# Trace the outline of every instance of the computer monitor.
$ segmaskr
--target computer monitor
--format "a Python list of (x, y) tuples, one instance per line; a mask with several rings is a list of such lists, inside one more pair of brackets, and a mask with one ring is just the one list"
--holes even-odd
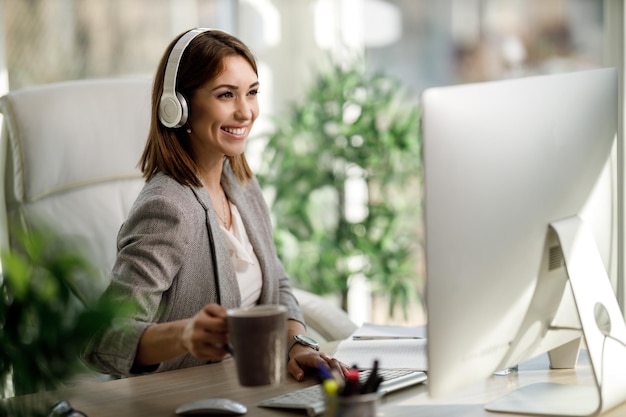
[[(421, 96), (425, 196), (424, 200), (429, 393), (439, 397), (545, 352), (550, 352), (551, 367), (575, 367), (581, 338), (586, 342), (596, 383), (591, 386), (558, 386), (553, 384), (525, 387), (486, 406), (488, 410), (547, 415), (589, 415), (612, 407), (626, 400), (626, 372), (620, 372), (626, 362), (626, 327), (606, 271), (616, 223), (611, 217), (614, 193), (596, 186), (601, 179), (612, 178), (608, 167), (617, 132), (617, 74), (612, 67), (585, 71), (426, 89)], [(589, 207), (599, 210), (599, 218)]]

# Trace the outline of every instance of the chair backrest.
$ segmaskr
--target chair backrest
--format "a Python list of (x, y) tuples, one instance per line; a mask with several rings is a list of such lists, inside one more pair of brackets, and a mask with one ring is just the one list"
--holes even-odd
[(307, 327), (307, 334), (320, 342), (342, 340), (348, 338), (357, 329), (357, 325), (350, 319), (348, 313), (343, 310), (338, 306), (323, 297), (301, 289), (295, 288), (293, 290), (302, 310)]
[(4, 126), (0, 143), (0, 162), (4, 176), (0, 198), (0, 246), (6, 248), (11, 246), (11, 225), (20, 223), (28, 228), (42, 224), (78, 241), (86, 256), (101, 273), (90, 285), (97, 291), (103, 289), (116, 255), (116, 236), (144, 182), (138, 164), (149, 130), (151, 80), (142, 78), (126, 79), (106, 79), (73, 81), (21, 89), (9, 93), (0, 99), (0, 111), (4, 117)]

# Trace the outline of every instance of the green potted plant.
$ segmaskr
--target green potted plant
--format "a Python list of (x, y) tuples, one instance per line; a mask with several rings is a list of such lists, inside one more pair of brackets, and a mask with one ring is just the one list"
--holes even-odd
[[(82, 258), (69, 242), (48, 229), (29, 230), (19, 229), (13, 234), (16, 238), (11, 250), (2, 252), (2, 275), (0, 283), (0, 295), (2, 299), (0, 306), (0, 390), (6, 395), (13, 393), (19, 395), (51, 390), (59, 387), (76, 375), (88, 370), (78, 357), (80, 349), (98, 329), (111, 323), (117, 316), (128, 312), (128, 307), (115, 304), (104, 299), (98, 300), (96, 294), (87, 294), (78, 290), (78, 280), (88, 280), (94, 271), (89, 262)], [(27, 411), (29, 415), (36, 415), (50, 409), (53, 404), (45, 402), (31, 405), (35, 408)]]
[[(318, 294), (340, 293), (343, 307), (347, 309), (347, 294), (351, 278), (358, 274), (365, 276), (373, 283), (373, 293), (384, 293), (389, 299), (389, 314), (393, 316), (396, 306), (401, 306), (405, 315), (409, 304), (419, 292), (421, 277), (416, 260), (420, 251), (421, 167), (421, 150), (418, 105), (398, 80), (384, 74), (369, 74), (359, 60), (349, 64), (331, 63), (328, 69), (320, 72), (301, 101), (292, 104), (286, 117), (276, 120), (274, 130), (268, 135), (259, 179), (268, 196), (275, 221), (275, 238), (281, 259), (298, 286)], [(360, 197), (356, 215), (350, 215), (349, 203)], [(360, 195), (351, 194), (355, 188), (361, 189)]]

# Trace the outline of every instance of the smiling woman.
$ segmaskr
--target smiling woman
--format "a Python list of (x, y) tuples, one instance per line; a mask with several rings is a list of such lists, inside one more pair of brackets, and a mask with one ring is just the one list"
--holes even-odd
[[(306, 332), (303, 316), (273, 243), (269, 212), (258, 184), (244, 157), (246, 140), (259, 112), (257, 97), (259, 83), (255, 60), (247, 46), (231, 35), (220, 30), (194, 29), (182, 34), (169, 45), (157, 70), (152, 95), (152, 114), (148, 138), (140, 163), (146, 182), (118, 235), (118, 251), (110, 283), (104, 295), (119, 301), (134, 300), (141, 306), (137, 313), (126, 316), (119, 326), (110, 326), (94, 337), (83, 355), (87, 363), (103, 373), (132, 375), (193, 366), (221, 360), (228, 355), (229, 331), (226, 319), (227, 309), (260, 304), (280, 304), (287, 308), (287, 331), (289, 339)], [(316, 368), (322, 364), (348, 372), (346, 366), (308, 346), (295, 343), (288, 352), (288, 369), (297, 380), (303, 379), (305, 368)]]

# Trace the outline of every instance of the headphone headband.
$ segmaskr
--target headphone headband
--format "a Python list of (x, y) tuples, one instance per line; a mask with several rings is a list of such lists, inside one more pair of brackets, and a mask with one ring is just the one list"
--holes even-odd
[(188, 115), (188, 106), (184, 97), (176, 89), (176, 80), (181, 58), (186, 48), (194, 38), (203, 33), (212, 30), (207, 28), (196, 28), (187, 32), (176, 42), (169, 55), (165, 70), (163, 86), (163, 91), (159, 102), (158, 113), (159, 119), (163, 125), (169, 128), (178, 128), (182, 126), (186, 123)]

